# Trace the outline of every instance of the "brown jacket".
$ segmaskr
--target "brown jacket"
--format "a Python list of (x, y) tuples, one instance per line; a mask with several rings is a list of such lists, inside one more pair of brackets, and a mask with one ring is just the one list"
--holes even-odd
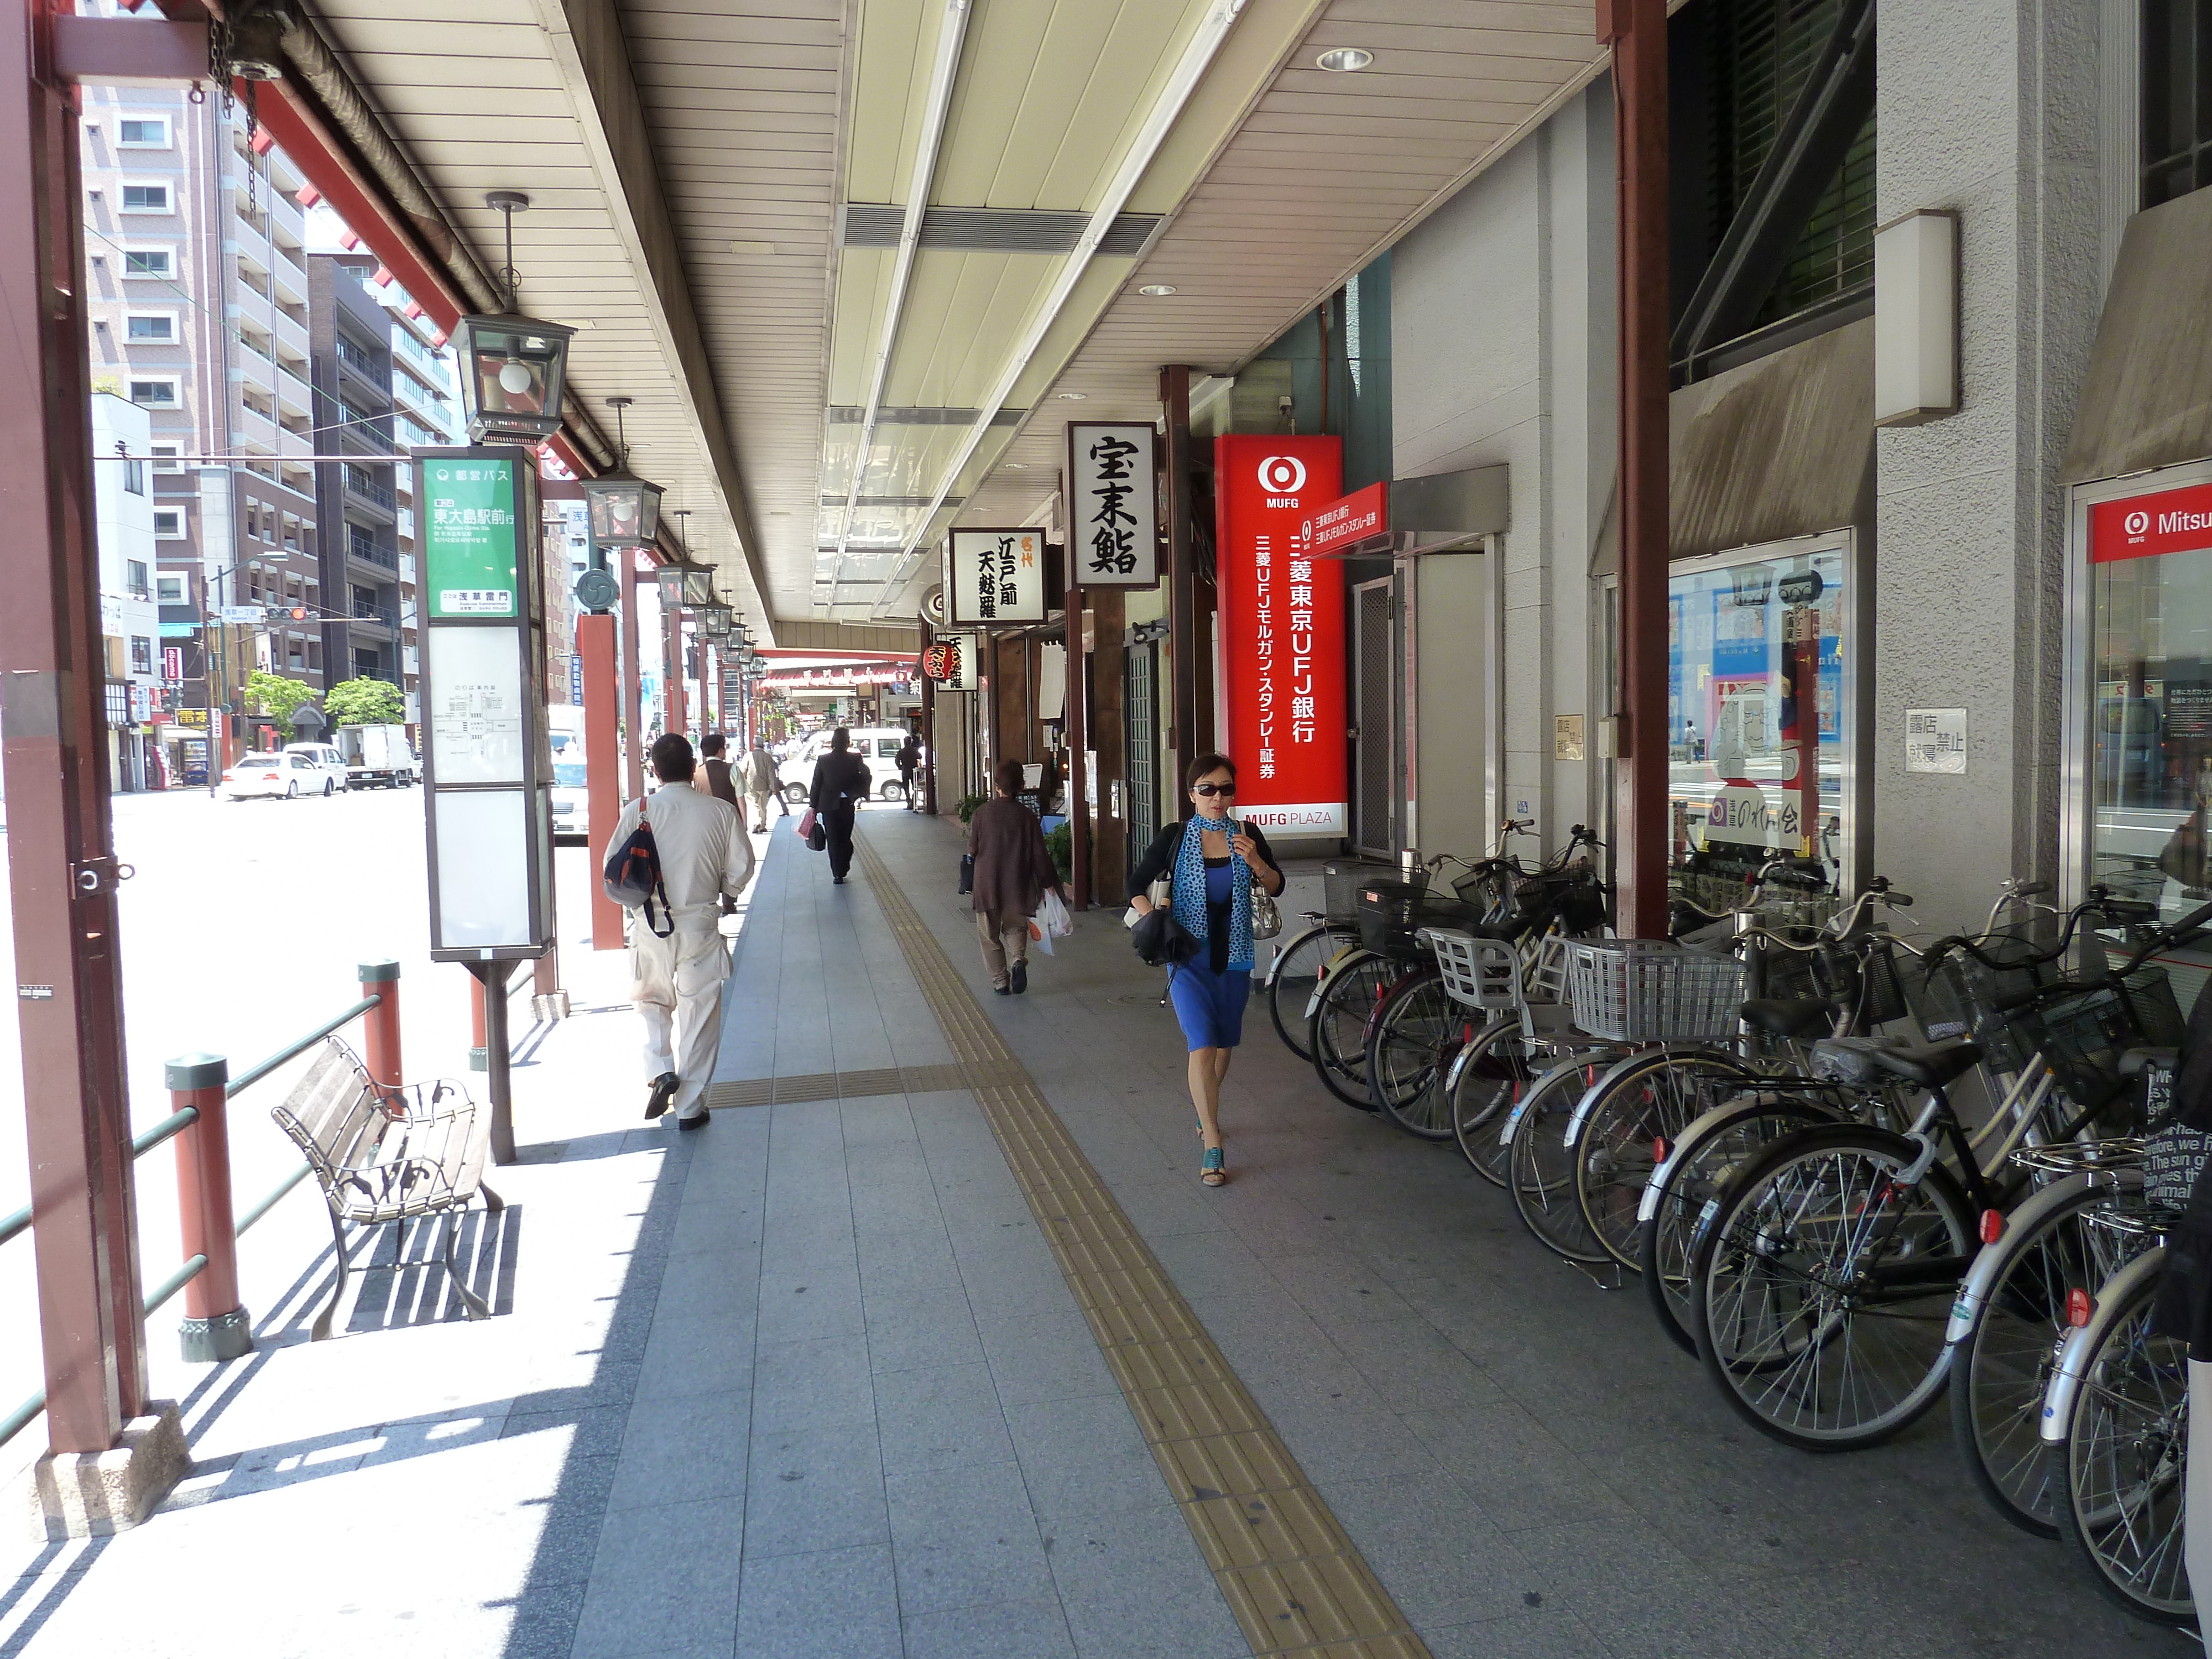
[(1045, 889), (1059, 886), (1060, 877), (1046, 845), (1039, 818), (1018, 800), (996, 795), (973, 813), (969, 827), (968, 847), (973, 859), (973, 908), (1026, 915), (1034, 913)]

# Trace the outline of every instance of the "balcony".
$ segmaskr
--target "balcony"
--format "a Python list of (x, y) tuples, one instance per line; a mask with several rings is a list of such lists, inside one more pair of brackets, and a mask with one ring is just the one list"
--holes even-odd
[(354, 625), (379, 628), (396, 636), (398, 632), (396, 607), (356, 600), (351, 606), (351, 616)]
[(349, 556), (359, 562), (393, 574), (398, 572), (398, 556), (391, 550), (380, 546), (371, 538), (358, 535), (349, 536), (348, 549)]
[(336, 400), (339, 420), (332, 429), (334, 435), (354, 439), (370, 448), (386, 453), (397, 453), (392, 436), (388, 413), (371, 413), (358, 409), (342, 399)]
[(363, 471), (349, 464), (341, 464), (344, 488), (348, 493), (370, 503), (388, 515), (397, 514), (396, 502), (392, 491), (370, 479)]

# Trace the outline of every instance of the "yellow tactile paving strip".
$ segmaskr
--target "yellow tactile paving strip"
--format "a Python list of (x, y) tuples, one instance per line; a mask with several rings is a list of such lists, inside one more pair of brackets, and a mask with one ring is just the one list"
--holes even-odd
[(1003, 1042), (880, 858), (863, 838), (856, 842), (858, 861), (1078, 1300), (1166, 1481), (1256, 1655), (1299, 1655), (1338, 1659), (1425, 1659), (1429, 1653), (1213, 1343), (1024, 1068)]

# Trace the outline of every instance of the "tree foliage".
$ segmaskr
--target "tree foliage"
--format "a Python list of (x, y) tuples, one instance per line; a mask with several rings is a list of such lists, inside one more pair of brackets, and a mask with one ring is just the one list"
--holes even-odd
[(301, 682), (256, 668), (249, 673), (245, 689), (246, 700), (263, 715), (273, 720), (288, 736), (291, 731), (289, 717), (299, 706), (313, 700), (313, 690)]
[(386, 680), (359, 676), (331, 686), (325, 700), (325, 709), (333, 725), (398, 723), (404, 718), (404, 702), (400, 690)]

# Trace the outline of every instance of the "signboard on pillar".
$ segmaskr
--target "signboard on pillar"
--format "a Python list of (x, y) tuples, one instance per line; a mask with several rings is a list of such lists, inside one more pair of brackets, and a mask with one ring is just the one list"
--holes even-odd
[(1150, 423), (1071, 422), (1068, 426), (1068, 579), (1070, 586), (1152, 588), (1158, 581), (1155, 430)]
[(953, 623), (968, 626), (1043, 622), (1047, 612), (1045, 532), (1038, 527), (1005, 529), (956, 529), (949, 534), (946, 585)]
[(538, 513), (535, 462), (521, 447), (416, 450), (416, 498), (423, 511), (420, 697), (428, 838), (432, 958), (476, 963), (538, 957), (551, 945), (553, 933), (550, 758), (538, 634), (544, 624), (539, 559), (531, 555)]
[(1237, 813), (1273, 836), (1340, 837), (1348, 833), (1344, 597), (1341, 566), (1316, 562), (1304, 532), (1315, 508), (1335, 501), (1341, 493), (1341, 440), (1334, 436), (1269, 436), (1237, 434), (1216, 439), (1217, 588), (1230, 750), (1240, 770)]

